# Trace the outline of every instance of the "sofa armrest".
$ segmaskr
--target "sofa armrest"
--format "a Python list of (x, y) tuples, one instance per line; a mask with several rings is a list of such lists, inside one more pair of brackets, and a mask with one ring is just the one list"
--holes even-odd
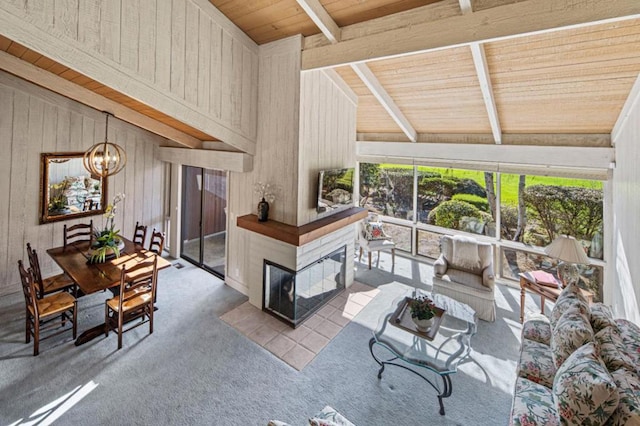
[(443, 254), (440, 254), (440, 255), (433, 265), (435, 275), (438, 277), (442, 277), (446, 272), (448, 268), (448, 264)]
[(495, 278), (494, 274), (493, 267), (494, 266), (490, 265), (488, 267), (483, 270), (483, 285), (489, 288), (493, 289), (495, 285)]

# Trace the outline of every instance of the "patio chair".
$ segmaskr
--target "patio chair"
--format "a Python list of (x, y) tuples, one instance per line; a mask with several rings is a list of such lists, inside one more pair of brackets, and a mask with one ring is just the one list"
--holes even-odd
[(358, 233), (359, 237), (359, 261), (361, 261), (363, 251), (367, 251), (368, 255), (368, 269), (371, 269), (372, 257), (372, 251), (378, 251), (378, 263), (381, 250), (390, 250), (392, 255), (392, 268), (395, 264), (395, 244), (391, 238), (384, 233), (384, 230), (381, 222), (366, 220), (360, 223), (360, 228)]
[[(77, 327), (76, 323), (77, 313), (77, 302), (75, 298), (66, 292), (61, 292), (49, 295), (40, 299), (37, 298), (31, 269), (25, 270), (23, 263), (20, 259), (18, 265), (26, 307), (26, 339), (25, 343), (30, 343), (32, 335), (34, 339), (34, 345), (33, 356), (39, 355), (39, 345), (41, 338), (41, 332), (55, 328), (59, 325), (63, 328), (68, 320), (72, 324), (72, 329), (73, 339), (75, 339), (77, 334)], [(65, 328), (48, 335), (47, 338), (52, 337), (69, 330)], [(60, 320), (57, 322), (52, 322), (54, 317), (60, 315)]]
[(496, 314), (495, 299), (495, 282), (493, 266), (493, 246), (488, 243), (482, 243), (470, 237), (445, 235), (440, 239), (441, 254), (434, 264), (433, 292), (443, 294), (468, 305), (476, 311), (478, 318), (488, 321), (495, 321)]

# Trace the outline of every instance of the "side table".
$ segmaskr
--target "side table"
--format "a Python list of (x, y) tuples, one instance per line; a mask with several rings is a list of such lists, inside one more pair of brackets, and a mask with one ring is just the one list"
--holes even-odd
[[(555, 302), (562, 291), (562, 289), (540, 284), (537, 283), (531, 274), (525, 272), (518, 274), (520, 278), (521, 297), (520, 322), (523, 323), (524, 317), (525, 294), (527, 290), (534, 294), (540, 295), (541, 313), (544, 314), (545, 300), (548, 299)], [(593, 301), (593, 293), (584, 289), (580, 289), (582, 294), (590, 305)]]

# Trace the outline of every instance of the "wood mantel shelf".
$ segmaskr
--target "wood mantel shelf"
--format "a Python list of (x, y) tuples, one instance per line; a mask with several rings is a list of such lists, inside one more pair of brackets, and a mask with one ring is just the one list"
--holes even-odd
[(341, 228), (356, 222), (367, 217), (368, 212), (365, 208), (353, 207), (299, 227), (285, 224), (277, 221), (271, 220), (264, 222), (258, 221), (257, 215), (251, 214), (242, 216), (237, 218), (237, 226), (275, 239), (290, 244), (297, 246), (301, 246), (324, 236)]

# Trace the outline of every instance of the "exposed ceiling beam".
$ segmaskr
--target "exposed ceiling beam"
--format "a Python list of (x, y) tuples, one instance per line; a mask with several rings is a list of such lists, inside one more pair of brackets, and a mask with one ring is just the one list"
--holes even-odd
[(640, 74), (639, 74), (627, 98), (612, 130), (611, 135), (611, 142), (614, 146), (618, 140), (623, 129), (624, 129), (628, 119), (635, 105), (640, 102)]
[[(502, 132), (499, 120), (492, 87), (490, 76), (483, 45), (475, 42), (470, 44), (471, 51), (473, 60), (488, 116), (494, 139), (495, 144), (501, 144), (502, 140)], [(473, 12), (471, 0), (459, 0), (462, 13), (467, 14)]]
[(517, 3), (504, 5), (471, 13), (394, 29), (339, 42), (333, 45), (316, 47), (304, 50), (302, 54), (302, 69), (305, 70), (337, 66), (406, 55), (465, 45), (475, 42), (481, 43), (564, 29), (640, 17), (640, 3), (636, 0), (559, 0), (526, 0)]
[(208, 114), (196, 109), (183, 99), (168, 91), (160, 90), (157, 86), (151, 85), (139, 75), (132, 72), (125, 67), (70, 39), (64, 38), (60, 32), (42, 28), (30, 20), (25, 12), (17, 8), (3, 6), (0, 0), (0, 25), (2, 35), (58, 63), (90, 78), (118, 92), (125, 93), (130, 97), (147, 105), (153, 105), (156, 110), (204, 133), (208, 134), (252, 155), (256, 153), (256, 144), (255, 140), (245, 136), (235, 129)]
[(373, 73), (366, 64), (362, 63), (352, 64), (351, 67), (380, 103), (382, 106), (389, 114), (394, 121), (413, 143), (417, 140), (417, 132), (393, 100), (380, 83)]
[[(412, 142), (416, 141), (416, 131), (385, 89), (366, 64), (362, 63), (358, 64), (352, 64), (351, 67), (364, 83), (391, 117)], [(297, 0), (300, 5), (323, 33), (333, 44), (339, 42), (340, 38), (340, 29), (332, 18), (318, 0)]]
[(437, 160), (454, 162), (477, 162), (489, 164), (499, 164), (522, 165), (546, 167), (563, 167), (600, 169), (604, 170), (609, 169), (615, 158), (615, 152), (614, 148), (549, 146), (511, 145), (500, 145), (490, 144), (486, 145), (468, 144), (425, 143), (356, 142), (357, 158), (371, 157), (396, 158)]
[(100, 111), (108, 111), (119, 119), (127, 122), (190, 148), (197, 148), (201, 146), (201, 141), (172, 127), (168, 126), (96, 93), (22, 60), (1, 50), (0, 53), (0, 69), (15, 75), (47, 89)]
[[(589, 147), (611, 147), (611, 136), (607, 134), (590, 134), (578, 133), (574, 134), (566, 133), (557, 134), (553, 133), (507, 133), (502, 135), (502, 141), (504, 145), (525, 145), (548, 146)], [(433, 143), (491, 145), (495, 143), (492, 134), (464, 133), (418, 133), (416, 142), (429, 144)], [(410, 142), (404, 133), (357, 133), (356, 140), (363, 142), (385, 142), (389, 143)]]
[(253, 156), (242, 152), (217, 151), (204, 149), (191, 149), (168, 147), (159, 147), (156, 151), (156, 158), (161, 161), (190, 166), (239, 172), (248, 172), (253, 170)]
[(297, 0), (297, 3), (302, 7), (305, 12), (326, 37), (333, 43), (341, 41), (341, 32), (340, 28), (318, 0)]

